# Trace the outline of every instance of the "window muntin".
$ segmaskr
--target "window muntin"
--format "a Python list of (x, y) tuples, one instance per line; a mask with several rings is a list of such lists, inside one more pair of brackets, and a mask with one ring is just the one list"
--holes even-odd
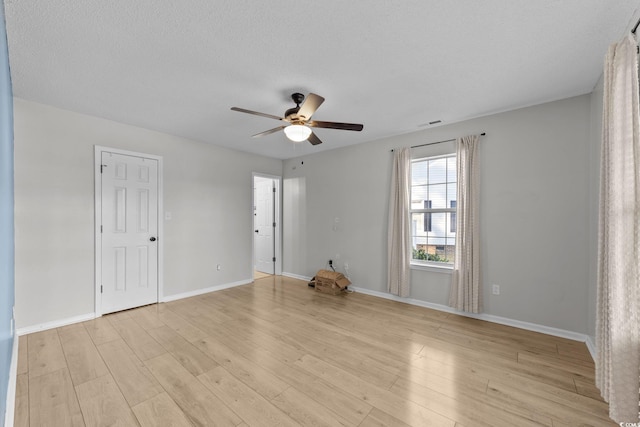
[(414, 159), (411, 166), (411, 224), (412, 264), (444, 266), (452, 265), (455, 257), (456, 207), (456, 157), (454, 153), (453, 155)]

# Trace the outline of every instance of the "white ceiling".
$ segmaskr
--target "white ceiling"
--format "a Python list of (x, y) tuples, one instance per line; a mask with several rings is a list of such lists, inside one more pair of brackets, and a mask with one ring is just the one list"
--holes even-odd
[[(4, 0), (14, 96), (212, 144), (283, 159), (424, 129), (429, 121), (442, 120), (442, 124), (591, 92), (602, 71), (603, 58), (609, 44), (621, 38), (638, 16), (639, 0), (424, 0), (324, 1), (320, 2), (220, 0)], [(293, 105), (289, 97), (294, 91), (317, 93), (327, 99), (314, 116), (316, 120), (364, 123), (362, 133), (318, 128), (315, 133), (325, 142), (317, 146), (290, 143), (281, 132), (253, 140), (250, 135), (281, 125), (275, 120), (229, 111), (232, 105), (280, 116)]]

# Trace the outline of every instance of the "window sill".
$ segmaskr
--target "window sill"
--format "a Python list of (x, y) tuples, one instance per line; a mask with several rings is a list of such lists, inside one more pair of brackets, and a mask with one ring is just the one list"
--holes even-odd
[(432, 272), (448, 274), (452, 274), (453, 270), (453, 265), (444, 265), (440, 266), (434, 265), (416, 264), (412, 263), (410, 265), (410, 269), (413, 270), (427, 271)]

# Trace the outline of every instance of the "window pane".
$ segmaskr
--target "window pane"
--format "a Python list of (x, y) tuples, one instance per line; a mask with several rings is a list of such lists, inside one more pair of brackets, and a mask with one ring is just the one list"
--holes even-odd
[(450, 182), (455, 182), (457, 181), (456, 172), (456, 157), (455, 156), (447, 158), (447, 181)]
[(411, 209), (424, 209), (424, 201), (427, 200), (427, 185), (422, 185), (420, 186), (416, 186), (412, 187), (411, 192)]
[(450, 213), (433, 213), (432, 216), (432, 232), (427, 233), (427, 251), (430, 255), (431, 261), (440, 262), (452, 262), (454, 257), (455, 244), (455, 240), (449, 231), (449, 221)]
[[(428, 212), (424, 214), (424, 225), (423, 230), (426, 232), (430, 232), (432, 229), (432, 214)], [(424, 203), (424, 209), (430, 209), (432, 208), (432, 204), (431, 200), (425, 200)]]
[(447, 158), (441, 158), (429, 161), (428, 175), (429, 184), (437, 184), (446, 182), (447, 174)]
[(427, 184), (427, 161), (420, 161), (418, 162), (412, 162), (411, 168), (412, 178), (412, 185), (423, 184)]
[(428, 237), (428, 239), (427, 241), (429, 245), (434, 246), (444, 246), (446, 243), (446, 238), (442, 237)]
[(454, 184), (450, 183), (448, 184), (447, 185), (447, 207), (452, 207), (451, 204), (452, 201), (456, 202), (457, 198), (457, 190), (455, 182)]
[(422, 243), (426, 243), (426, 238), (427, 234), (424, 229), (424, 225), (426, 216), (424, 213), (411, 213), (412, 222), (411, 226), (412, 234), (412, 239), (415, 245), (416, 239), (421, 239), (420, 242)]
[[(457, 218), (457, 212), (453, 212), (449, 214), (449, 232), (455, 236), (455, 233), (457, 229), (457, 222), (456, 224)], [(456, 208), (457, 202), (455, 201), (450, 201), (450, 207), (452, 208)]]
[(430, 238), (441, 237), (443, 238), (446, 237), (447, 228), (446, 227), (446, 217), (449, 215), (445, 213), (431, 213), (431, 220), (432, 228), (428, 235)]
[(428, 199), (432, 201), (432, 208), (437, 209), (447, 208), (448, 207), (446, 191), (447, 191), (447, 184), (439, 184), (437, 185), (429, 185), (428, 188), (429, 195)]
[(445, 262), (453, 263), (455, 260), (455, 243), (454, 239), (446, 239), (448, 240), (448, 244), (445, 248), (445, 252), (444, 256), (446, 260)]

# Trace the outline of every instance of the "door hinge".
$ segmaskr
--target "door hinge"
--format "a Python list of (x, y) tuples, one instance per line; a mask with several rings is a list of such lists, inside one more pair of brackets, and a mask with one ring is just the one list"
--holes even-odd
[(103, 287), (101, 284), (101, 287), (100, 292), (103, 293)]
[(101, 164), (100, 167), (100, 171), (101, 175), (103, 173), (103, 169), (107, 167), (107, 165)]
[(274, 221), (272, 226), (275, 228), (276, 226), (276, 221), (275, 223)]
[(272, 260), (274, 263), (276, 261), (276, 257), (273, 257)]
[(100, 233), (103, 233), (103, 227), (101, 224), (100, 229)]
[(276, 188), (274, 187), (273, 186), (272, 190), (275, 194), (276, 191)]

